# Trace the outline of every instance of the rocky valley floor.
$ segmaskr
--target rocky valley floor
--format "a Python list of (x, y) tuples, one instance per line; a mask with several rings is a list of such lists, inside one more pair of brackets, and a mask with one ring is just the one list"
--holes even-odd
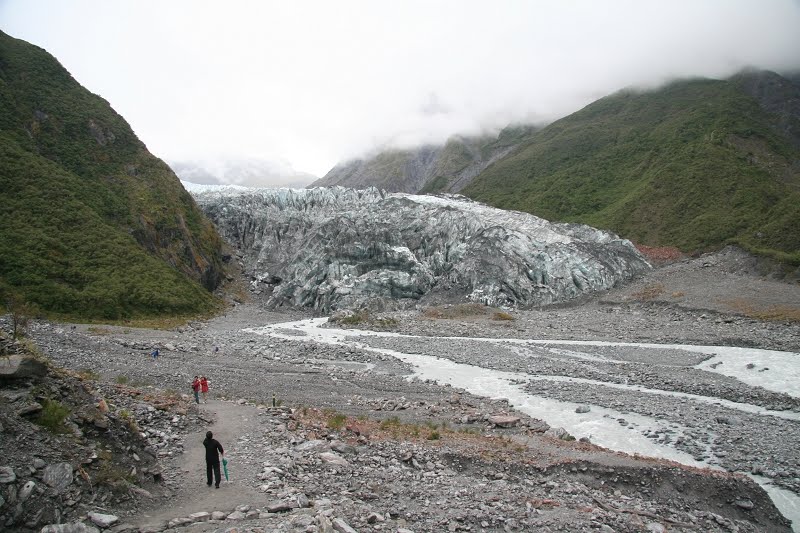
[[(71, 524), (93, 511), (88, 527), (118, 531), (532, 531), (791, 531), (760, 484), (767, 486), (786, 514), (796, 513), (800, 491), (800, 397), (798, 372), (800, 287), (755, 275), (755, 266), (739, 253), (727, 252), (664, 266), (632, 284), (587, 301), (552, 309), (510, 312), (511, 317), (474, 313), (458, 307), (388, 313), (332, 323), (300, 313), (266, 311), (254, 301), (232, 307), (225, 315), (169, 331), (94, 325), (40, 322), (30, 325), (30, 338), (56, 365), (71, 370), (58, 390), (66, 400), (69, 382), (85, 382), (91, 398), (109, 403), (111, 424), (95, 417), (81, 437), (102, 436), (110, 442), (90, 447), (76, 436), (53, 436), (19, 422), (26, 400), (44, 396), (35, 384), (3, 385), (0, 403), (3, 454), (0, 514), (7, 527), (33, 531), (55, 522), (31, 511), (31, 502), (55, 495), (60, 521)], [(201, 439), (210, 428), (225, 446), (231, 477), (219, 490), (206, 488)], [(141, 490), (104, 491), (79, 478), (107, 455), (124, 474), (134, 468)], [(65, 461), (76, 468), (75, 483), (56, 490), (44, 472)], [(194, 374), (212, 378), (208, 403), (195, 404), (188, 388)], [(116, 442), (124, 432), (113, 422), (134, 419), (140, 441)], [(52, 448), (70, 448), (70, 457), (60, 457)], [(155, 361), (147, 354), (158, 346), (162, 355)], [(673, 461), (646, 458), (654, 454)]]

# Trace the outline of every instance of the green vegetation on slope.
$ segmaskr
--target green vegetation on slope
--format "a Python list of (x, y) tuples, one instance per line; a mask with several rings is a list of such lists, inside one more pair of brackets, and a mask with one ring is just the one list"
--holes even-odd
[(526, 211), (548, 219), (579, 222), (610, 229), (639, 243), (656, 246), (673, 245), (685, 250), (712, 249), (728, 242), (785, 260), (800, 262), (800, 175), (797, 164), (800, 154), (770, 126), (775, 121), (732, 81), (693, 80), (674, 83), (660, 90), (646, 93), (625, 91), (609, 96), (531, 135), (510, 155), (490, 166), (462, 192), (468, 196), (502, 208)]
[(127, 124), (104, 100), (81, 87), (58, 62), (42, 49), (0, 33), (0, 183), (4, 198), (0, 208), (0, 290), (17, 294), (46, 311), (85, 318), (116, 318), (204, 312), (214, 305), (209, 289), (215, 288), (221, 278), (221, 240), (170, 169), (147, 151)]

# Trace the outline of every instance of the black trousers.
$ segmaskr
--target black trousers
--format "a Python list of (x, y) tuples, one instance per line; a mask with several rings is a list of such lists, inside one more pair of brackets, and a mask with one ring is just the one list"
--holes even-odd
[(211, 463), (213, 462), (206, 462), (207, 468), (207, 484), (211, 486), (212, 480), (212, 469), (215, 480), (215, 485), (219, 486), (221, 480), (220, 465), (219, 461)]

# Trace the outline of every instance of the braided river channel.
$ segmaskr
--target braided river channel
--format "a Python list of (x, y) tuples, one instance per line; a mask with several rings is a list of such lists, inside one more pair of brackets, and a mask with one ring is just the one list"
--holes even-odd
[[(746, 401), (750, 393), (726, 398), (715, 396), (716, 387), (702, 387), (716, 376), (728, 391), (732, 388), (791, 399), (800, 398), (800, 354), (758, 349), (717, 346), (672, 345), (582, 341), (411, 336), (394, 333), (328, 327), (326, 317), (248, 329), (247, 331), (269, 337), (343, 346), (396, 358), (414, 367), (410, 379), (430, 380), (490, 399), (506, 398), (515, 409), (567, 431), (576, 438), (587, 437), (594, 444), (617, 451), (672, 460), (686, 465), (737, 471), (750, 476), (767, 491), (780, 511), (793, 522), (794, 531), (800, 531), (800, 503), (797, 454), (800, 447), (800, 410), (796, 401), (788, 408), (776, 409)], [(734, 442), (746, 433), (757, 439), (772, 435), (775, 451), (764, 451), (767, 463), (783, 453), (777, 464), (789, 465), (788, 472), (745, 467), (731, 459)], [(668, 376), (703, 376), (691, 392), (671, 390), (669, 385), (630, 383), (618, 369), (630, 368), (663, 369)], [(557, 368), (582, 368), (581, 375), (559, 375), (551, 370), (538, 374), (534, 368), (540, 361), (555, 362)], [(494, 364), (497, 353), (514, 364)], [(757, 444), (741, 444), (739, 448), (762, 448)], [(708, 417), (724, 424), (707, 423)]]

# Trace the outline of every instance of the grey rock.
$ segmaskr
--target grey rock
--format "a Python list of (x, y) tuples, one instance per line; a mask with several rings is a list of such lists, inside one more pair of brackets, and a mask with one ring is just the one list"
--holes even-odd
[(115, 515), (99, 513), (95, 512), (90, 512), (86, 514), (90, 520), (96, 525), (104, 529), (108, 528), (119, 522), (119, 518)]
[(33, 357), (15, 354), (0, 358), (0, 381), (6, 380), (27, 379), (34, 377), (40, 377), (47, 375), (47, 365), (42, 361)]
[(562, 440), (571, 440), (571, 435), (563, 428), (551, 428), (544, 432), (544, 435), (554, 438)]
[(304, 494), (298, 494), (296, 497), (297, 506), (301, 508), (306, 508), (311, 507), (311, 503), (308, 497)]
[(357, 533), (357, 531), (350, 526), (347, 522), (340, 518), (336, 518), (332, 520), (332, 525), (334, 530), (340, 533)]
[(47, 525), (42, 528), (40, 533), (100, 533), (100, 530), (92, 526), (84, 524), (83, 522), (74, 522), (66, 524), (55, 524)]
[(325, 463), (338, 466), (348, 466), (349, 462), (345, 459), (337, 454), (332, 452), (324, 452), (319, 455), (321, 460)]
[(580, 414), (583, 413), (587, 413), (591, 410), (590, 406), (586, 405), (581, 405), (575, 409), (575, 412)]
[(207, 512), (195, 512), (197, 513), (190, 514), (189, 517), (190, 518), (195, 522), (203, 522), (207, 521), (211, 519), (211, 514)]
[(751, 500), (747, 499), (736, 500), (735, 505), (738, 507), (746, 510), (750, 510), (754, 508), (754, 504)]
[(319, 531), (321, 533), (333, 533), (334, 529), (331, 521), (328, 517), (323, 514), (319, 514), (315, 517), (317, 522)]
[(246, 514), (244, 512), (240, 511), (237, 510), (227, 515), (226, 520), (236, 521), (243, 520), (246, 518)]
[(299, 444), (295, 446), (295, 451), (302, 452), (316, 450), (325, 450), (329, 449), (329, 445), (327, 441), (321, 440), (310, 440)]
[(0, 483), (13, 483), (16, 479), (16, 474), (11, 466), (0, 466)]
[(170, 520), (168, 523), (168, 528), (174, 528), (184, 526), (193, 523), (191, 519), (187, 517), (181, 517)]
[(31, 402), (16, 410), (16, 414), (21, 417), (26, 416), (33, 415), (39, 413), (43, 410), (43, 406), (37, 402)]
[(24, 503), (28, 499), (32, 493), (36, 486), (35, 482), (29, 479), (23, 486), (20, 490), (18, 496), (19, 501)]
[(44, 469), (43, 477), (43, 481), (58, 492), (61, 492), (67, 488), (73, 481), (73, 471), (72, 466), (68, 463), (57, 463), (59, 464), (49, 465)]
[(498, 427), (504, 428), (508, 428), (517, 426), (520, 422), (521, 418), (517, 416), (501, 415), (495, 415), (489, 417), (488, 422)]
[(283, 500), (276, 500), (267, 503), (264, 508), (269, 512), (272, 513), (286, 512), (291, 510), (299, 506), (295, 503)]
[(339, 441), (332, 441), (330, 444), (331, 449), (336, 452), (344, 454), (352, 454), (357, 452), (356, 448), (349, 444)]

